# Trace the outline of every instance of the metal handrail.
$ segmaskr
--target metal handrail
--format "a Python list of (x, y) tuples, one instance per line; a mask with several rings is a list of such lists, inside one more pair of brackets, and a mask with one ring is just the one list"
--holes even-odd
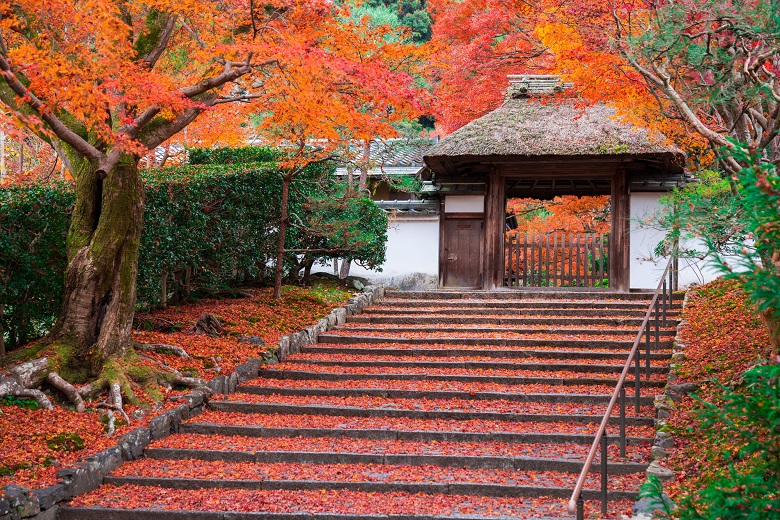
[(626, 437), (625, 430), (625, 384), (626, 378), (634, 361), (636, 369), (635, 378), (635, 391), (636, 413), (640, 411), (640, 347), (642, 336), (646, 334), (647, 342), (646, 378), (650, 378), (650, 319), (655, 309), (655, 342), (657, 348), (659, 341), (659, 294), (663, 299), (663, 320), (665, 326), (667, 315), (667, 276), (669, 277), (668, 304), (671, 309), (673, 302), (673, 292), (677, 282), (675, 273), (672, 267), (674, 258), (670, 258), (658, 284), (633, 344), (632, 348), (620, 376), (596, 435), (567, 507), (569, 513), (576, 514), (578, 519), (582, 519), (584, 505), (581, 493), (597, 451), (601, 446), (602, 452), (602, 468), (601, 489), (602, 514), (606, 515), (607, 497), (607, 484), (606, 480), (607, 466), (607, 440), (606, 429), (615, 406), (620, 398), (621, 406), (620, 428), (621, 432), (621, 456), (625, 456)]

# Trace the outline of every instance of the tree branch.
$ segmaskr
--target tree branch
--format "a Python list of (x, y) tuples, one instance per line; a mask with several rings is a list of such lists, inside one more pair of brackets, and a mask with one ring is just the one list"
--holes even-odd
[(177, 18), (176, 14), (166, 16), (167, 20), (165, 26), (161, 32), (158, 40), (155, 46), (142, 60), (150, 70), (152, 69), (161, 56), (168, 44), (175, 28)]
[(6, 82), (15, 94), (19, 97), (46, 123), (47, 123), (56, 136), (79, 153), (92, 160), (100, 160), (104, 155), (96, 148), (74, 132), (55, 116), (52, 111), (31, 92), (25, 87), (12, 71), (10, 64), (3, 55), (0, 55), (0, 70)]

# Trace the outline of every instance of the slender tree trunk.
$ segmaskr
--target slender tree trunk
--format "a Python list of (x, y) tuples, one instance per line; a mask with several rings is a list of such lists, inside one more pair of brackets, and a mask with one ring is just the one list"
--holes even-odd
[(20, 137), (19, 142), (19, 154), (18, 171), (19, 179), (23, 178), (24, 170), (24, 156), (25, 146), (24, 139)]
[(281, 289), (283, 274), (283, 267), (285, 248), (285, 242), (287, 230), (289, 223), (288, 205), (290, 185), (293, 173), (283, 174), (281, 200), (281, 211), (277, 249), (275, 269), (274, 298), (276, 300), (281, 299)]
[(366, 190), (366, 188), (371, 161), (370, 156), (371, 144), (370, 140), (367, 139), (363, 141), (363, 158), (360, 170), (359, 182), (358, 187), (360, 191)]
[(107, 360), (123, 357), (132, 344), (131, 335), (136, 293), (137, 264), (144, 207), (144, 192), (136, 157), (124, 156), (102, 181), (97, 174), (94, 166), (85, 161), (76, 175), (76, 202), (67, 239), (69, 265), (66, 274), (63, 304), (52, 337), (56, 341), (75, 346), (73, 363), (89, 369), (90, 375), (98, 375)]
[(346, 259), (342, 259), (341, 268), (339, 273), (339, 277), (340, 279), (344, 279), (349, 276), (350, 269), (351, 265), (351, 260), (344, 258)]
[(0, 356), (6, 355), (4, 336), (4, 330), (2, 324), (2, 319), (5, 305), (0, 303)]
[(0, 130), (0, 182), (4, 179), (6, 175), (6, 163), (5, 159), (6, 151), (6, 136), (5, 132)]

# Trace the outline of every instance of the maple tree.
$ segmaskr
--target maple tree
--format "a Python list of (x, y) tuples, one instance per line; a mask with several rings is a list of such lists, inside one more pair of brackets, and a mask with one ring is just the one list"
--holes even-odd
[[(359, 122), (368, 123), (380, 111), (394, 108), (385, 98), (411, 97), (414, 78), (407, 72), (406, 47), (391, 29), (349, 19), (347, 8), (324, 0), (281, 0), (270, 3), (236, 0), (217, 3), (161, 0), (152, 2), (36, 2), (25, 0), (0, 6), (0, 99), (18, 124), (25, 125), (52, 146), (75, 178), (76, 201), (67, 238), (68, 263), (63, 304), (51, 338), (63, 347), (59, 356), (31, 372), (34, 380), (51, 373), (56, 385), (75, 400), (79, 391), (55, 373), (66, 365), (97, 380), (97, 387), (111, 387), (115, 403), (120, 403), (121, 359), (130, 352), (138, 252), (144, 206), (144, 189), (138, 170), (139, 158), (171, 138), (204, 113), (219, 110), (223, 123), (244, 121), (249, 113), (263, 112), (267, 126), (286, 123), (275, 137), (297, 145), (303, 137), (331, 138), (339, 121), (358, 122), (361, 105), (353, 104), (345, 117), (338, 111), (347, 109), (346, 102), (334, 105), (334, 99), (375, 101)], [(308, 122), (304, 137), (298, 123)]]

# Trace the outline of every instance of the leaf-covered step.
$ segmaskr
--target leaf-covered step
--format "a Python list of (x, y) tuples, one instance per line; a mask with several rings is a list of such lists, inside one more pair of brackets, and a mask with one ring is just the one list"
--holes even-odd
[[(515, 360), (473, 357), (451, 358), (444, 360), (421, 359), (413, 356), (406, 357), (373, 355), (328, 354), (301, 353), (287, 358), (284, 366), (294, 366), (298, 364), (310, 364), (322, 366), (363, 367), (382, 367), (401, 368), (411, 366), (422, 368), (447, 369), (492, 370), (566, 371), (593, 374), (618, 373), (623, 370), (625, 359), (619, 365), (616, 360), (609, 365), (602, 360), (584, 359), (573, 360), (549, 358), (520, 358)], [(651, 373), (668, 373), (668, 366), (664, 364), (652, 364), (650, 368)]]
[[(186, 489), (209, 488), (277, 489), (347, 489), (378, 492), (403, 491), (415, 493), (496, 496), (556, 496), (565, 499), (576, 482), (576, 474), (547, 471), (538, 472), (492, 469), (457, 468), (428, 465), (332, 464), (267, 463), (213, 461), (173, 460), (145, 458), (125, 464), (106, 477), (105, 483), (115, 485), (137, 484)], [(636, 493), (624, 491), (637, 488), (643, 478), (642, 474), (610, 475), (608, 486), (613, 498), (631, 499)], [(597, 498), (600, 487), (599, 474), (589, 474), (585, 486), (592, 498)]]
[[(338, 392), (356, 392), (348, 395), (362, 395), (366, 392), (382, 396), (394, 396), (393, 392), (409, 392), (410, 394), (396, 394), (400, 397), (417, 397), (433, 396), (437, 393), (446, 393), (451, 397), (479, 399), (485, 398), (492, 399), (495, 395), (514, 396), (522, 400), (550, 399), (552, 403), (558, 400), (565, 401), (568, 396), (585, 399), (594, 399), (594, 402), (608, 402), (614, 390), (614, 385), (554, 385), (538, 384), (516, 385), (500, 383), (423, 380), (370, 379), (331, 381), (324, 380), (282, 379), (259, 377), (239, 385), (239, 391), (253, 393), (257, 389), (263, 389), (255, 393), (267, 393), (276, 390), (288, 390), (294, 393), (311, 389), (315, 392), (332, 390)], [(651, 387), (641, 387), (640, 393), (643, 404), (651, 404), (658, 391)], [(630, 388), (628, 398), (632, 397)]]
[[(476, 401), (487, 401), (499, 399), (515, 402), (562, 403), (574, 403), (594, 405), (607, 405), (612, 394), (585, 393), (581, 394), (556, 392), (538, 393), (514, 393), (508, 388), (501, 392), (477, 391), (472, 389), (467, 391), (441, 390), (411, 390), (361, 387), (345, 388), (338, 386), (328, 386), (317, 384), (321, 382), (306, 381), (304, 385), (292, 387), (283, 383), (304, 383), (299, 381), (265, 379), (261, 382), (255, 381), (238, 387), (239, 392), (261, 396), (277, 395), (282, 396), (315, 396), (358, 397), (362, 396), (413, 399), (458, 399)], [(641, 405), (651, 405), (654, 401), (652, 396), (641, 396)]]
[[(580, 443), (584, 437), (589, 445), (598, 429), (599, 423), (547, 422), (510, 422), (494, 420), (475, 419), (466, 421), (450, 419), (425, 419), (398, 417), (365, 417), (307, 414), (270, 414), (231, 412), (225, 412), (208, 409), (189, 422), (208, 423), (220, 426), (262, 427), (266, 428), (335, 429), (342, 430), (346, 437), (353, 430), (380, 430), (390, 432), (390, 439), (402, 440), (411, 438), (418, 432), (439, 432), (445, 434), (462, 432), (467, 433), (494, 433), (500, 436), (512, 434), (532, 434), (549, 435), (553, 438), (560, 434), (582, 436), (570, 442)], [(627, 426), (628, 437), (648, 439), (652, 440), (655, 434), (654, 426)], [(619, 431), (618, 426), (610, 424), (607, 429), (610, 440), (615, 442)], [(566, 438), (560, 439), (556, 438), (555, 442), (568, 442)], [(504, 439), (508, 442), (512, 439)]]
[[(459, 317), (466, 318), (476, 316), (483, 316), (503, 318), (543, 318), (547, 317), (558, 318), (577, 318), (582, 317), (603, 318), (607, 317), (643, 319), (646, 314), (647, 308), (632, 308), (620, 309), (590, 308), (584, 309), (568, 308), (561, 308), (553, 306), (542, 308), (513, 308), (509, 307), (497, 308), (476, 308), (472, 309), (444, 307), (422, 307), (418, 308), (400, 307), (377, 307), (366, 308), (360, 316), (373, 317), (397, 316), (410, 317), (436, 317), (441, 316), (458, 318)], [(671, 319), (671, 315), (666, 316)]]
[[(625, 349), (627, 353), (633, 344), (633, 339), (616, 338), (612, 339), (593, 339), (586, 337), (579, 338), (562, 336), (558, 338), (545, 337), (541, 335), (534, 337), (519, 337), (494, 333), (482, 336), (472, 334), (458, 335), (453, 333), (445, 334), (422, 334), (409, 337), (400, 334), (396, 335), (388, 335), (384, 333), (371, 334), (365, 333), (359, 334), (346, 332), (342, 333), (335, 329), (318, 336), (319, 343), (340, 344), (361, 344), (386, 343), (413, 344), (417, 345), (446, 343), (464, 345), (532, 347), (545, 346), (551, 346), (581, 349), (604, 348)], [(671, 336), (667, 336), (659, 343), (661, 348), (670, 348), (672, 344)]]
[(488, 293), (475, 290), (455, 291), (451, 290), (441, 291), (411, 291), (388, 289), (385, 293), (385, 300), (399, 300), (403, 301), (416, 300), (445, 300), (468, 301), (542, 301), (546, 300), (565, 301), (599, 301), (603, 302), (630, 301), (650, 301), (653, 293), (649, 291), (621, 292), (554, 290), (541, 290), (526, 289), (519, 291), (495, 291)]
[[(579, 473), (590, 446), (578, 444), (528, 444), (495, 442), (413, 441), (380, 440), (343, 437), (276, 437), (272, 438), (222, 435), (181, 434), (152, 442), (145, 452), (147, 457), (157, 459), (181, 459), (216, 460), (236, 462), (343, 464), (435, 465), (445, 467), (496, 468), (523, 471), (555, 471)], [(634, 461), (645, 459), (645, 448), (632, 448), (628, 461), (618, 459), (618, 447), (613, 445), (609, 449), (608, 465), (612, 473), (623, 474), (642, 472), (648, 464)], [(598, 472), (598, 467), (594, 466), (591, 471)]]
[[(302, 362), (287, 362), (261, 369), (260, 374), (264, 377), (316, 379), (315, 373), (326, 379), (405, 379), (412, 380), (416, 378), (461, 381), (477, 381), (510, 384), (544, 383), (549, 384), (617, 384), (617, 377), (601, 377), (597, 374), (586, 378), (581, 371), (557, 369), (550, 367), (546, 370), (520, 369), (516, 370), (480, 368), (437, 367), (426, 367), (413, 364), (405, 364), (394, 366), (392, 371), (383, 370), (382, 366), (368, 364), (348, 366), (347, 364), (324, 365)], [(652, 373), (648, 379), (641, 373), (641, 385), (663, 386), (665, 379), (664, 373)], [(632, 370), (627, 377), (633, 386), (634, 373)]]
[[(340, 406), (325, 404), (288, 404), (221, 401), (213, 401), (209, 405), (213, 410), (249, 413), (263, 413), (267, 414), (280, 413), (293, 415), (298, 414), (311, 414), (334, 415), (353, 417), (394, 417), (428, 419), (451, 419), (463, 421), (474, 420), (492, 420), (506, 422), (552, 422), (601, 423), (602, 417), (597, 411), (575, 414), (545, 413), (527, 413), (463, 411), (457, 410), (416, 410), (385, 408), (366, 408), (355, 406)], [(625, 419), (628, 425), (653, 425), (653, 419), (649, 417), (629, 417)], [(610, 422), (615, 425), (620, 420), (616, 417), (611, 417)]]
[[(396, 516), (408, 520), (439, 520), (450, 517), (460, 520), (479, 520), (498, 517), (531, 518), (568, 518), (565, 508), (565, 500), (550, 498), (534, 499), (518, 497), (483, 497), (452, 495), (411, 494), (402, 492), (388, 493), (373, 493), (339, 490), (221, 490), (217, 496), (211, 489), (183, 490), (131, 485), (127, 486), (103, 486), (97, 490), (74, 499), (70, 507), (61, 508), (58, 520), (305, 520), (315, 518), (322, 520), (378, 520)], [(630, 509), (630, 501), (610, 502), (610, 513), (617, 515)], [(222, 512), (244, 513), (222, 517)]]
[[(364, 314), (353, 316), (347, 318), (347, 324), (387, 324), (410, 325), (445, 324), (454, 325), (469, 325), (520, 326), (534, 326), (538, 328), (553, 326), (576, 327), (632, 327), (636, 331), (643, 322), (643, 318), (624, 316), (577, 317), (573, 316), (567, 317), (517, 317), (513, 313), (497, 314), (491, 314), (487, 312), (478, 311), (473, 313), (463, 314), (408, 314), (380, 315)], [(668, 327), (676, 327), (678, 320), (667, 315)]]
[[(543, 326), (535, 326), (489, 325), (474, 325), (441, 323), (435, 324), (358, 324), (349, 322), (335, 329), (339, 331), (354, 333), (359, 333), (369, 331), (377, 333), (406, 333), (413, 332), (422, 334), (441, 333), (471, 333), (482, 334), (500, 332), (504, 334), (525, 335), (547, 334), (564, 335), (570, 335), (574, 337), (589, 336), (635, 336), (638, 328), (627, 326), (622, 327), (610, 326), (599, 326), (595, 325), (590, 327), (561, 325), (555, 327)], [(665, 329), (662, 334), (669, 335)]]
[[(354, 396), (327, 395), (323, 396), (313, 395), (290, 395), (270, 394), (262, 395), (254, 393), (234, 393), (227, 395), (214, 397), (208, 405), (214, 409), (219, 409), (226, 403), (274, 404), (288, 406), (321, 406), (339, 408), (356, 408), (368, 410), (376, 410), (376, 415), (380, 415), (384, 411), (406, 411), (444, 413), (449, 412), (459, 412), (485, 414), (538, 415), (557, 415), (564, 416), (595, 415), (602, 416), (607, 403), (570, 402), (562, 399), (558, 402), (530, 401), (520, 401), (505, 399), (479, 400), (455, 398), (414, 397)], [(645, 406), (640, 409), (640, 417), (652, 414), (653, 406)], [(636, 417), (636, 410), (629, 406), (626, 414), (628, 418)]]
[[(307, 354), (331, 355), (333, 354), (366, 356), (370, 355), (400, 357), (408, 356), (419, 357), (473, 357), (519, 359), (550, 359), (563, 358), (569, 360), (615, 360), (619, 362), (625, 362), (627, 355), (626, 351), (606, 350), (578, 350), (558, 348), (518, 349), (513, 347), (495, 348), (467, 348), (457, 345), (431, 345), (427, 346), (409, 345), (387, 345), (366, 347), (358, 345), (318, 344), (303, 346), (300, 352)], [(671, 359), (672, 354), (671, 350), (667, 351), (656, 350), (653, 345), (651, 353), (651, 360), (658, 360), (665, 361)], [(297, 354), (295, 359), (302, 359)]]

